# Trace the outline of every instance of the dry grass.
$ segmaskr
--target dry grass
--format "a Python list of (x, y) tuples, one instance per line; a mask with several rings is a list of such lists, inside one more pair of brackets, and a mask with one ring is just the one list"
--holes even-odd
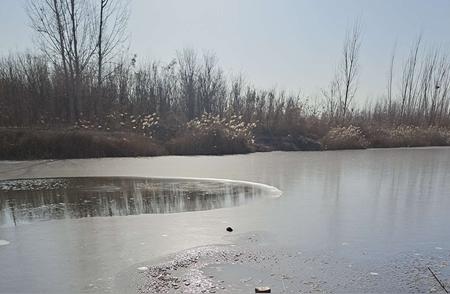
[[(321, 146), (316, 142), (306, 137), (259, 137), (256, 144), (252, 132), (253, 125), (244, 124), (236, 117), (226, 119), (213, 116), (204, 116), (186, 124), (183, 130), (167, 141), (159, 141), (146, 136), (131, 133), (96, 131), (87, 129), (79, 130), (68, 129), (50, 130), (20, 129), (0, 129), (0, 160), (56, 159), (75, 158), (119, 157), (154, 156), (171, 154), (178, 155), (207, 155), (240, 154), (258, 151), (285, 150), (318, 150)], [(402, 126), (392, 127), (388, 126), (368, 127), (361, 128), (351, 125), (331, 128), (320, 141), (323, 150), (329, 150), (403, 147), (440, 146), (450, 146), (450, 130), (445, 128), (431, 127), (424, 128), (413, 126)]]
[(381, 148), (410, 147), (441, 146), (450, 146), (450, 130), (445, 128), (437, 127), (423, 127), (402, 125), (400, 126), (373, 126), (361, 128), (354, 126), (332, 128), (321, 140), (322, 148), (327, 150), (350, 149)]
[(249, 153), (255, 151), (254, 147), (250, 145), (242, 138), (231, 138), (225, 135), (224, 131), (219, 129), (208, 133), (198, 134), (194, 134), (190, 132), (178, 136), (167, 143), (166, 147), (170, 154), (181, 155), (213, 155), (236, 154), (240, 154)]
[(373, 128), (368, 130), (367, 134), (370, 139), (370, 146), (376, 148), (382, 147), (386, 148), (391, 147), (413, 147), (436, 146), (446, 146), (450, 145), (450, 130), (442, 128), (434, 127), (422, 128), (415, 126), (397, 126), (399, 127), (387, 128)]
[(329, 130), (325, 137), (321, 141), (323, 149), (328, 150), (351, 149), (363, 149), (369, 147), (369, 142), (364, 135), (361, 129), (358, 127), (351, 125), (347, 127), (336, 127)]
[(52, 158), (56, 159), (71, 158), (121, 157), (150, 156), (167, 154), (165, 150), (150, 138), (131, 134), (119, 133), (109, 133), (94, 131), (43, 130), (21, 129), (2, 129), (0, 132), (0, 159), (5, 160), (12, 159), (16, 160), (39, 159), (47, 159)]
[(166, 144), (167, 149), (171, 154), (184, 155), (197, 155), (197, 154), (212, 155), (246, 153), (255, 151), (254, 144), (254, 138), (252, 132), (254, 125), (242, 122), (241, 118), (234, 116), (227, 118), (205, 114), (199, 118), (189, 121), (183, 129), (178, 135)]

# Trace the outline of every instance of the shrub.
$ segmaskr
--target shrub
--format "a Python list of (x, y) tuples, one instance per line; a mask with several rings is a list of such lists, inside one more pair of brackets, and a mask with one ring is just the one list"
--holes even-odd
[(446, 129), (437, 127), (422, 128), (415, 126), (407, 126), (403, 125), (391, 128), (377, 128), (369, 132), (369, 135), (372, 147), (411, 147), (434, 146), (445, 146), (450, 144), (450, 131)]
[(232, 116), (229, 118), (223, 118), (209, 114), (204, 114), (200, 117), (192, 120), (186, 123), (185, 128), (173, 139), (166, 145), (170, 153), (187, 155), (192, 154), (204, 154), (209, 155), (246, 153), (254, 151), (254, 141), (253, 130), (256, 124), (248, 124), (242, 121), (242, 117)]
[(321, 142), (324, 149), (330, 150), (347, 149), (363, 149), (368, 147), (369, 143), (362, 132), (360, 128), (352, 125), (346, 127), (337, 127), (330, 129)]
[(75, 158), (116, 157), (133, 156), (153, 156), (166, 154), (165, 150), (150, 138), (143, 136), (121, 133), (111, 133), (95, 131), (77, 131), (59, 130), (55, 131), (41, 130), (0, 130), (0, 159), (46, 159), (53, 158), (58, 159)]
[(152, 138), (159, 128), (159, 117), (156, 113), (150, 114), (144, 114), (130, 115), (125, 112), (113, 112), (101, 118), (97, 118), (93, 120), (80, 119), (74, 124), (73, 129), (92, 130), (130, 132), (146, 136)]

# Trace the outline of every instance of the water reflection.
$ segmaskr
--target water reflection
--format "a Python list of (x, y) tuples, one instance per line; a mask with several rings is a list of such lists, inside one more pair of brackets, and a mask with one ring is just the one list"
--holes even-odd
[(8, 226), (44, 220), (106, 216), (121, 216), (143, 214), (156, 214), (206, 210), (242, 205), (255, 198), (267, 195), (270, 191), (261, 186), (228, 181), (218, 181), (179, 179), (118, 178), (96, 177), (78, 178), (32, 179), (0, 181), (0, 226)]

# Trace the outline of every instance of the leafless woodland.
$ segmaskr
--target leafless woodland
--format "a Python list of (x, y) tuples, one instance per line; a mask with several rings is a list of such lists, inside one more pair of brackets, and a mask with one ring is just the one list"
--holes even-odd
[[(223, 71), (215, 54), (198, 54), (194, 49), (181, 49), (169, 63), (158, 62), (142, 63), (136, 55), (130, 54), (127, 27), (129, 13), (127, 0), (41, 0), (28, 2), (27, 10), (31, 24), (36, 36), (36, 48), (28, 52), (3, 56), (0, 61), (0, 127), (27, 127), (43, 129), (81, 127), (105, 131), (122, 129), (146, 135), (144, 126), (133, 124), (136, 119), (152, 116), (158, 121), (159, 139), (169, 140), (189, 123), (205, 114), (221, 119), (236, 120), (252, 127), (253, 133), (274, 136), (307, 136), (320, 141), (332, 129), (347, 131), (353, 126), (370, 138), (377, 129), (402, 130), (406, 128), (419, 129), (448, 130), (450, 123), (450, 61), (446, 52), (437, 49), (426, 50), (421, 37), (415, 41), (406, 60), (392, 53), (385, 89), (380, 89), (383, 98), (375, 98), (364, 107), (356, 103), (360, 68), (360, 53), (363, 33), (359, 22), (347, 31), (343, 44), (341, 58), (336, 69), (335, 77), (316, 99), (273, 89), (257, 89), (240, 74), (233, 77)], [(116, 117), (130, 117), (129, 122), (106, 125), (107, 120)]]

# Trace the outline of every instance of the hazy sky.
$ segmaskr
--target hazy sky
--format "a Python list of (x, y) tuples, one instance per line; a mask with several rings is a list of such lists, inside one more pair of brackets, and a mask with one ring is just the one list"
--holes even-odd
[[(450, 0), (251, 0), (132, 0), (129, 28), (131, 36), (130, 52), (138, 54), (138, 60), (157, 60), (168, 61), (176, 55), (176, 51), (185, 47), (196, 49), (200, 52), (207, 51), (215, 52), (223, 68), (229, 73), (243, 72), (249, 82), (259, 87), (285, 89), (293, 91), (301, 90), (305, 94), (314, 96), (329, 83), (340, 57), (345, 32), (358, 18), (362, 24), (363, 40), (361, 51), (361, 73), (359, 85), (359, 99), (364, 102), (367, 97), (375, 97), (384, 94), (390, 54), (397, 42), (398, 64), (406, 57), (409, 47), (419, 34), (423, 35), (425, 46), (440, 47), (450, 54)], [(24, 0), (0, 0), (0, 54), (33, 48), (32, 35), (24, 9)]]

